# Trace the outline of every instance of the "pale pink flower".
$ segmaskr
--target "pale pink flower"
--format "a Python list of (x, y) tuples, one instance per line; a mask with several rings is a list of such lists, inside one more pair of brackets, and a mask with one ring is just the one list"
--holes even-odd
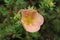
[(22, 14), (21, 22), (25, 30), (29, 32), (35, 32), (39, 31), (40, 28), (44, 21), (44, 19), (42, 15), (41, 15), (35, 10), (31, 8), (29, 9), (21, 9), (19, 12), (23, 13)]

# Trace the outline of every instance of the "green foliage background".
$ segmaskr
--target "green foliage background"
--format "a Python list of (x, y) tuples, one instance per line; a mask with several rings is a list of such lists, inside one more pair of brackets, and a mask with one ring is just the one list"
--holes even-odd
[[(0, 40), (60, 40), (60, 0), (0, 0)], [(23, 27), (21, 23), (20, 25), (21, 13), (17, 18), (16, 15), (20, 9), (26, 9), (30, 7), (33, 7), (35, 9), (42, 15), (43, 15), (45, 20), (44, 23), (39, 31), (40, 32), (32, 33), (26, 32)]]

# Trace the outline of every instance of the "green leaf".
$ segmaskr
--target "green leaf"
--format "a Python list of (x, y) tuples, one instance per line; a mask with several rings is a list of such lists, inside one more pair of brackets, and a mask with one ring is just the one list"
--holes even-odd
[(21, 3), (21, 5), (25, 4), (24, 0), (17, 0), (16, 3), (16, 5), (20, 5)]
[(3, 9), (5, 8), (0, 7), (0, 11), (3, 15), (4, 16), (8, 14), (9, 12), (9, 10)]
[(0, 29), (0, 36), (2, 36), (7, 34), (5, 30)]
[(53, 24), (54, 22), (54, 29), (57, 33), (58, 32), (60, 31), (60, 20), (56, 19), (57, 20), (54, 20)]
[(41, 35), (37, 32), (29, 34), (34, 38), (37, 38)]
[(8, 7), (9, 6), (10, 6), (14, 4), (14, 0), (4, 0), (4, 1)]

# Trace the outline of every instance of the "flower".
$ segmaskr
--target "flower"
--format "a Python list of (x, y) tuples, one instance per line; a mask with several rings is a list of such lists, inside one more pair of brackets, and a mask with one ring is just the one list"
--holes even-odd
[(20, 13), (21, 11), (22, 17), (20, 22), (22, 23), (22, 24), (25, 30), (29, 32), (35, 32), (39, 31), (40, 28), (44, 21), (44, 20), (43, 16), (38, 13), (37, 11), (32, 8), (28, 8), (30, 9), (22, 9), (17, 13)]
[(50, 7), (54, 7), (55, 5), (54, 4), (56, 3), (50, 2), (49, 5)]

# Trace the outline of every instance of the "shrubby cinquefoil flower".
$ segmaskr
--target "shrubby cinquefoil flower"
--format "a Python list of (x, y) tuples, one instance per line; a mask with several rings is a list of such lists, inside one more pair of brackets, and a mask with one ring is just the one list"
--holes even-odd
[(22, 24), (25, 30), (29, 32), (35, 32), (39, 31), (40, 28), (44, 21), (44, 20), (43, 16), (38, 13), (37, 11), (32, 8), (28, 8), (30, 9), (22, 9), (17, 13), (20, 13), (21, 11), (22, 17), (20, 22), (22, 23)]

